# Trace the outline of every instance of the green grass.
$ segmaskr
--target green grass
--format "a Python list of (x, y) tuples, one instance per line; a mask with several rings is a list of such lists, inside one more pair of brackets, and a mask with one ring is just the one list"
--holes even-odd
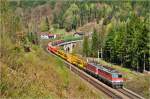
[[(44, 52), (42, 48), (38, 47), (39, 46), (32, 45), (31, 52), (26, 53), (22, 51), (18, 52), (18, 56), (17, 53), (13, 54), (9, 54), (13, 56), (16, 55), (18, 57), (11, 61), (20, 61), (18, 65), (21, 63), (21, 66), (18, 66), (18, 68), (16, 68), (12, 69), (9, 65), (10, 59), (9, 61), (5, 58), (1, 58), (0, 65), (2, 71), (0, 71), (2, 75), (1, 81), (0, 84), (1, 93), (0, 97), (3, 98), (10, 98), (14, 99), (18, 98), (25, 99), (34, 99), (38, 98), (51, 99), (63, 99), (68, 97), (72, 98), (83, 99), (83, 97), (87, 99), (88, 98), (92, 99), (95, 98), (101, 99), (104, 95), (94, 91), (88, 87), (82, 82), (81, 82), (79, 78), (71, 73), (70, 72), (65, 65), (60, 59), (48, 54), (49, 53)], [(14, 62), (13, 65), (16, 66), (16, 63)]]
[(61, 38), (65, 41), (69, 41), (80, 40), (83, 38), (81, 37), (76, 37), (71, 34), (67, 34), (69, 35), (65, 35)]
[(55, 29), (55, 27), (52, 31), (52, 33), (57, 34), (65, 34), (66, 33), (65, 29)]
[(64, 64), (60, 59), (61, 58), (55, 58), (57, 64), (59, 64), (56, 68), (56, 72), (59, 74), (62, 79), (64, 79), (64, 84), (67, 85), (69, 81), (68, 76), (69, 78), (68, 72)]

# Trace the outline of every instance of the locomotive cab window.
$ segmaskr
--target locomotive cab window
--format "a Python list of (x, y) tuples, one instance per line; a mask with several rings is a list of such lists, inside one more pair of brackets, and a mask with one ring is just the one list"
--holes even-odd
[(122, 78), (122, 74), (118, 74), (118, 78)]
[(114, 78), (118, 78), (118, 74), (112, 74), (113, 79)]

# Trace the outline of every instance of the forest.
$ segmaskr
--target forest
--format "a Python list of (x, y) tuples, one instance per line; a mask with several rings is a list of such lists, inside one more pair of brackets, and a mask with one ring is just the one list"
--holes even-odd
[[(89, 49), (86, 46), (83, 52), (88, 56), (92, 56), (97, 57), (97, 52), (100, 51), (102, 58), (107, 61), (116, 64), (120, 64), (121, 66), (133, 69), (137, 71), (150, 70), (150, 62), (149, 48), (150, 42), (149, 40), (150, 32), (149, 28), (150, 24), (149, 19), (150, 15), (149, 6), (150, 2), (148, 0), (144, 1), (119, 1), (115, 2), (107, 1), (98, 1), (100, 0), (94, 1), (89, 0), (75, 1), (77, 0), (65, 1), (50, 0), (36, 1), (36, 0), (31, 2), (27, 0), (22, 1), (10, 1), (9, 4), (3, 5), (1, 7), (2, 14), (1, 20), (4, 25), (2, 28), (4, 33), (6, 27), (9, 28), (15, 28), (7, 34), (13, 32), (11, 35), (15, 36), (14, 32), (18, 32), (22, 31), (28, 34), (32, 32), (35, 33), (40, 31), (42, 32), (46, 31), (50, 31), (53, 29), (65, 29), (67, 33), (73, 30), (76, 31), (78, 27), (80, 27), (90, 22), (96, 22), (100, 27), (93, 29), (92, 41), (87, 41)], [(11, 25), (7, 25), (6, 23), (11, 23)], [(6, 10), (7, 7), (10, 10)], [(16, 17), (15, 13), (18, 15)], [(7, 17), (12, 16), (13, 17)], [(44, 5), (46, 6), (41, 6)]]
[(92, 90), (83, 83), (77, 77), (72, 74), (65, 68), (65, 64), (59, 60), (59, 59), (47, 54), (43, 48), (45, 42), (41, 42), (39, 37), (41, 32), (52, 33), (69, 34), (80, 31), (78, 29), (88, 25), (90, 26), (84, 30), (80, 32), (84, 32), (83, 42), (81, 54), (85, 57), (91, 57), (95, 58), (99, 57), (103, 60), (110, 64), (117, 65), (121, 68), (120, 71), (124, 73), (124, 77), (128, 79), (125, 83), (125, 87), (130, 89), (147, 98), (149, 97), (149, 76), (143, 73), (145, 71), (150, 71), (150, 9), (150, 4), (149, 0), (119, 0), (115, 1), (103, 0), (1, 0), (0, 3), (0, 72), (1, 76), (0, 89), (1, 90), (0, 97), (5, 98), (35, 98), (35, 99), (40, 97), (45, 98), (52, 98), (57, 99), (74, 97), (78, 99), (88, 98), (93, 99), (99, 98), (104, 96)]

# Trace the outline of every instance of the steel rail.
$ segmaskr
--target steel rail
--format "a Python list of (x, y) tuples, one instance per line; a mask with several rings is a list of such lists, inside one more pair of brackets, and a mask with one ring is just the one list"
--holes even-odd
[[(99, 90), (103, 92), (110, 97), (114, 99), (144, 99), (144, 98), (137, 94), (125, 88), (121, 89), (115, 89), (111, 88), (108, 86), (102, 83), (98, 80), (90, 75), (89, 75), (82, 70), (77, 67), (74, 65), (61, 58), (55, 54), (50, 52), (47, 47), (46, 50), (46, 51), (51, 54), (55, 56), (55, 57), (59, 57), (66, 65), (68, 69), (69, 68), (71, 71), (80, 76), (80, 77), (88, 82)], [(66, 44), (68, 43), (63, 43)], [(71, 42), (73, 42), (72, 40)]]
[(132, 99), (144, 99), (144, 98), (137, 94), (125, 88), (121, 89), (118, 89), (116, 90), (122, 93), (128, 97)]
[[(113, 99), (124, 99), (122, 97), (115, 92), (114, 91), (113, 89), (106, 85), (102, 83), (96, 79), (86, 73), (78, 68), (74, 65), (61, 58), (60, 58), (67, 66), (68, 70), (69, 69), (76, 74), (80, 76), (80, 77), (88, 82), (96, 88), (104, 93), (108, 96)], [(60, 57), (56, 55), (55, 54), (50, 52), (49, 52), (47, 49), (48, 53), (49, 53), (55, 56), (56, 57)], [(111, 89), (113, 90), (110, 90)]]

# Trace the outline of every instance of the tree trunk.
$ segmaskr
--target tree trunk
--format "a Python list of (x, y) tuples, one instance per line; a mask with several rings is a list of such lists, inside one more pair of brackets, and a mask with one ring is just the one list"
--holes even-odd
[(101, 47), (101, 59), (103, 59), (103, 51)]

